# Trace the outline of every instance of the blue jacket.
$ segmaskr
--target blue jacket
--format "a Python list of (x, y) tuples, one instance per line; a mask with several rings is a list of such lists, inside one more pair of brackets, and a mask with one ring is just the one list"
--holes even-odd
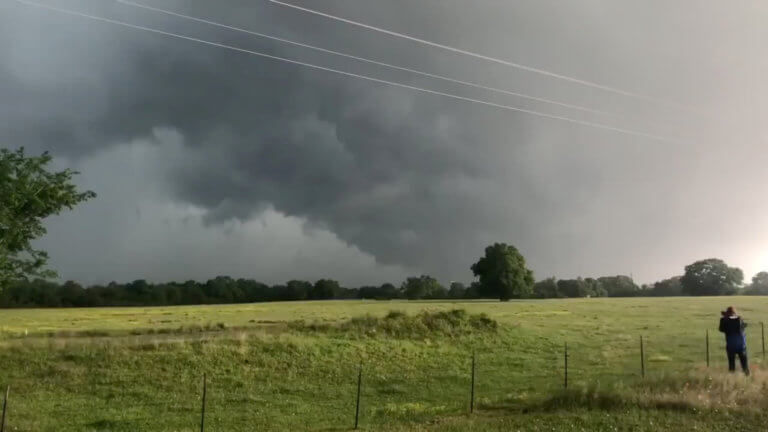
[(744, 330), (747, 325), (740, 317), (736, 315), (724, 316), (720, 319), (719, 331), (724, 333), (726, 338), (726, 349), (730, 351), (742, 351), (746, 349), (746, 340)]

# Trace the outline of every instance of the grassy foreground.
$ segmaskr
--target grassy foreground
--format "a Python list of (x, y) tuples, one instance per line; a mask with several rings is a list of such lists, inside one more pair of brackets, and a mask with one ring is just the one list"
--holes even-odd
[[(350, 430), (353, 424), (358, 365), (363, 361), (362, 430), (530, 431), (575, 430), (761, 430), (768, 417), (768, 378), (762, 371), (760, 321), (768, 317), (768, 297), (738, 297), (732, 298), (594, 299), (497, 302), (385, 302), (341, 301), (183, 307), (0, 311), (0, 384), (11, 384), (8, 424), (10, 431), (199, 431), (202, 376), (208, 374), (206, 431)], [(721, 373), (725, 366), (722, 338), (716, 330), (720, 309), (734, 304), (747, 321), (751, 360), (757, 372), (750, 379)], [(419, 313), (465, 309), (455, 325), (417, 321)], [(476, 352), (476, 413), (469, 417), (471, 352)], [(569, 346), (569, 390), (563, 390), (563, 343)], [(646, 379), (641, 379), (639, 337), (645, 340)], [(711, 368), (705, 369), (705, 331), (710, 330)], [(487, 325), (473, 314), (485, 313), (495, 325)], [(382, 319), (391, 311), (403, 311), (390, 319)]]

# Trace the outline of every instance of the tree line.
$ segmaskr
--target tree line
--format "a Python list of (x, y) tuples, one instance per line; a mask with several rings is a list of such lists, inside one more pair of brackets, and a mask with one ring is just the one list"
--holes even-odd
[(61, 283), (43, 279), (21, 280), (12, 283), (0, 293), (0, 307), (10, 308), (19, 307), (90, 307), (113, 306), (155, 306), (244, 303), (286, 301), (372, 299), (384, 300), (399, 299), (453, 299), (479, 298), (461, 283), (452, 283), (449, 288), (442, 287), (433, 276), (410, 277), (399, 286), (387, 283), (377, 286), (365, 286), (353, 288), (342, 287), (339, 282), (329, 279), (322, 279), (315, 282), (292, 280), (283, 284), (269, 285), (250, 279), (236, 279), (226, 276), (221, 276), (202, 282), (193, 281), (160, 283), (150, 283), (142, 279), (127, 283), (112, 283), (85, 287), (73, 281)]
[[(356, 299), (389, 300), (403, 299), (414, 300), (449, 300), (499, 298), (498, 293), (482, 285), (479, 281), (468, 284), (453, 282), (446, 286), (439, 283), (434, 277), (423, 275), (408, 278), (398, 286), (388, 283), (376, 286), (342, 287), (336, 280), (324, 279), (313, 282), (293, 280), (283, 284), (269, 285), (250, 279), (236, 279), (226, 276), (221, 276), (202, 282), (195, 281), (156, 283), (139, 280), (127, 283), (112, 283), (85, 287), (73, 281), (61, 283), (43, 279), (19, 280), (0, 292), (0, 308), (57, 307), (156, 306), (245, 303), (312, 300), (351, 300)], [(549, 278), (533, 283), (529, 298), (553, 298), (620, 297), (663, 297), (668, 296), (741, 294), (748, 295), (768, 295), (768, 272), (761, 272), (745, 287), (716, 292), (709, 291), (694, 293), (684, 286), (684, 276), (678, 276), (645, 285), (638, 285), (628, 276), (622, 275), (593, 278), (558, 279)], [(719, 289), (723, 287), (711, 286), (707, 289)], [(716, 273), (711, 280), (720, 280)]]

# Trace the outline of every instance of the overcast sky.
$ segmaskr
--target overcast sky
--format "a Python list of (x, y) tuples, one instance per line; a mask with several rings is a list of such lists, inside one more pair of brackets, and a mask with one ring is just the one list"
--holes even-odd
[(608, 112), (595, 114), (499, 94), (347, 59), (104, 0), (39, 0), (45, 4), (436, 91), (673, 138), (665, 142), (409, 90), (24, 5), (11, 0), (0, 0), (0, 146), (52, 152), (58, 166), (80, 170), (77, 183), (98, 193), (98, 198), (49, 221), (49, 233), (40, 243), (63, 278), (92, 283), (144, 278), (153, 281), (202, 279), (224, 274), (275, 283), (294, 278), (335, 278), (350, 285), (396, 282), (407, 276), (428, 273), (444, 282), (473, 280), (469, 268), (490, 242), (507, 242), (519, 247), (538, 278), (632, 274), (640, 283), (680, 274), (685, 264), (716, 256), (744, 269), (747, 277), (768, 267), (768, 141), (767, 110), (768, 7), (764, 1), (669, 0), (292, 0), (297, 4), (383, 28), (644, 96), (629, 97), (431, 47), (259, 0), (137, 0), (145, 4), (396, 65)]

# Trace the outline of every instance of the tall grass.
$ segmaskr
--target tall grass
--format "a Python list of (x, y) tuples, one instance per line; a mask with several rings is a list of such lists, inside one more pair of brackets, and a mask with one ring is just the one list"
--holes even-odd
[(661, 375), (644, 380), (634, 381), (630, 384), (614, 383), (610, 386), (585, 385), (574, 389), (559, 391), (554, 395), (529, 408), (551, 411), (580, 409), (613, 410), (635, 407), (652, 410), (700, 411), (705, 410), (724, 410), (740, 412), (765, 413), (768, 408), (768, 373), (761, 369), (753, 369), (751, 376), (744, 376), (741, 372), (733, 373), (710, 371), (702, 369), (685, 374)]
[(300, 331), (329, 333), (347, 337), (351, 336), (382, 337), (401, 339), (420, 339), (440, 337), (454, 338), (479, 333), (494, 333), (499, 327), (498, 322), (484, 313), (476, 314), (468, 314), (464, 309), (455, 309), (447, 311), (424, 311), (412, 316), (400, 311), (391, 311), (383, 317), (368, 315), (360, 317), (354, 317), (339, 324), (295, 322), (289, 324), (289, 328)]

